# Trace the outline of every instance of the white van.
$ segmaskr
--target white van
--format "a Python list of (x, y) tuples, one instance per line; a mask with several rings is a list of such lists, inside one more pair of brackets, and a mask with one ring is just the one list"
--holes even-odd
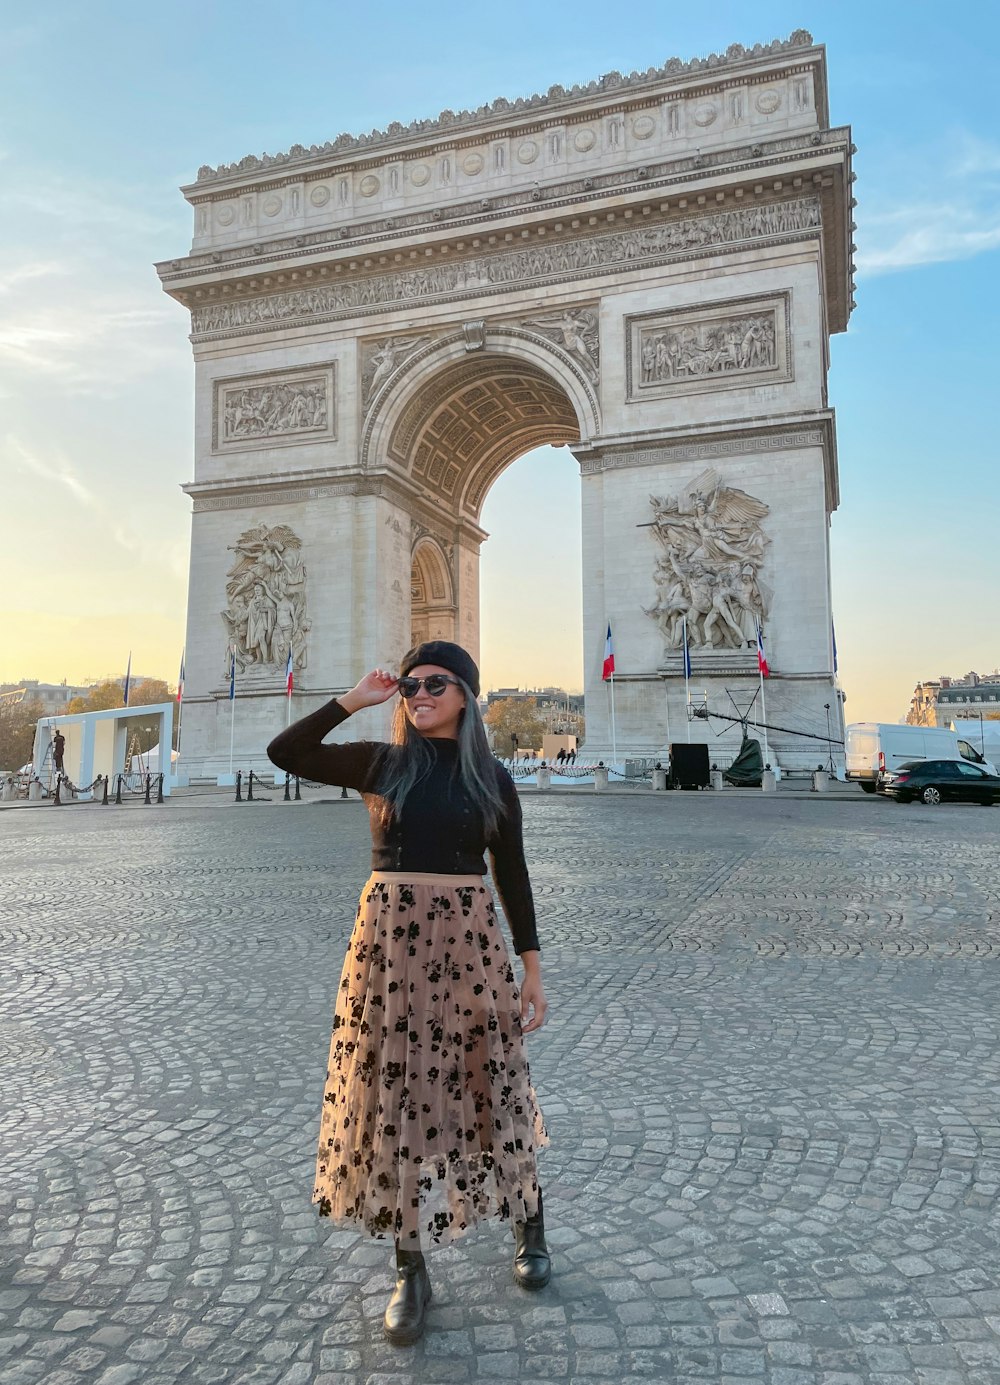
[(886, 771), (894, 771), (905, 762), (935, 759), (952, 760), (963, 759), (981, 765), (991, 774), (998, 773), (992, 763), (986, 760), (968, 741), (947, 729), (904, 724), (856, 723), (847, 726), (845, 747), (846, 779), (858, 783), (865, 792), (874, 793), (878, 775)]

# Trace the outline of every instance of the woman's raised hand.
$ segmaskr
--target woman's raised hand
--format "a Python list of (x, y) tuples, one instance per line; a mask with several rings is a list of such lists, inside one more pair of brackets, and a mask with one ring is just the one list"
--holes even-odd
[(354, 712), (365, 707), (375, 706), (384, 703), (396, 693), (398, 685), (397, 676), (380, 668), (376, 668), (359, 681), (355, 687), (337, 699), (346, 712)]

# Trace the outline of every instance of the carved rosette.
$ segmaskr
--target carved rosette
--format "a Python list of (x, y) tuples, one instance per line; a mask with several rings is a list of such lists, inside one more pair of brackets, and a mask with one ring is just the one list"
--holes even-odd
[(708, 467), (681, 496), (649, 497), (654, 516), (650, 528), (661, 550), (654, 573), (657, 600), (644, 613), (657, 624), (664, 638), (664, 656), (682, 649), (686, 630), (688, 644), (703, 651), (741, 651), (756, 642), (756, 626), (767, 619), (772, 594), (761, 577), (766, 550), (770, 542), (761, 524), (771, 510), (767, 504), (741, 490), (723, 485), (714, 469)]
[(307, 661), (306, 637), (311, 625), (306, 614), (306, 570), (301, 558), (301, 542), (288, 525), (269, 527), (263, 523), (245, 531), (230, 549), (236, 556), (227, 576), (226, 592), (227, 608), (221, 613), (227, 632), (227, 648), (235, 650), (237, 669), (263, 673), (284, 672), (290, 650), (294, 669), (305, 669)]

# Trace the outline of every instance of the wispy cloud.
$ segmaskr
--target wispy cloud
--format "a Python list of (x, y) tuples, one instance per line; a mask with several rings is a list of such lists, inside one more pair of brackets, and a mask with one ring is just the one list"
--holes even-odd
[(1000, 145), (965, 130), (953, 131), (930, 147), (882, 150), (881, 168), (873, 169), (877, 191), (870, 205), (862, 189), (859, 222), (857, 265), (861, 277), (917, 268), (930, 264), (967, 260), (1000, 247)]
[(44, 261), (30, 262), (0, 273), (0, 294), (8, 293), (23, 283), (34, 279), (65, 275), (70, 272), (68, 266), (58, 261)]
[(983, 210), (916, 203), (881, 216), (875, 215), (866, 220), (865, 231), (857, 258), (858, 273), (862, 275), (874, 275), (936, 263), (965, 260), (1000, 247), (1000, 209)]
[(68, 491), (78, 503), (95, 512), (102, 512), (103, 508), (100, 501), (80, 480), (68, 458), (58, 453), (44, 457), (36, 451), (27, 447), (15, 436), (9, 434), (4, 441), (4, 449), (16, 468), (50, 484), (54, 484)]
[(74, 502), (96, 520), (101, 538), (109, 539), (141, 566), (151, 565), (169, 572), (174, 579), (183, 581), (187, 574), (187, 543), (183, 537), (160, 536), (146, 525), (130, 527), (122, 521), (117, 503), (108, 500), (85, 484), (73, 463), (61, 450), (50, 448), (43, 452), (26, 444), (17, 435), (9, 434), (0, 443), (0, 459), (9, 465), (11, 472), (29, 476), (48, 488), (55, 487), (69, 495)]

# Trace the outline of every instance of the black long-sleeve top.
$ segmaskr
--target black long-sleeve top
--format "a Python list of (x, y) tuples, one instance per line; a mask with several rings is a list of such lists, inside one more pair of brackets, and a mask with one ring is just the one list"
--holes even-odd
[(435, 757), (431, 772), (411, 789), (401, 816), (390, 809), (377, 787), (388, 756), (399, 752), (397, 747), (383, 742), (366, 741), (325, 745), (322, 739), (350, 715), (336, 699), (287, 728), (270, 742), (267, 753), (273, 763), (287, 772), (319, 782), (357, 789), (362, 795), (370, 815), (373, 870), (455, 875), (486, 874), (485, 852), (489, 850), (494, 879), (518, 954), (539, 948), (533, 900), (523, 848), (521, 808), (508, 771), (496, 763), (497, 783), (504, 805), (497, 831), (488, 839), (482, 817), (454, 774), (459, 749), (455, 740), (428, 737), (426, 742)]

